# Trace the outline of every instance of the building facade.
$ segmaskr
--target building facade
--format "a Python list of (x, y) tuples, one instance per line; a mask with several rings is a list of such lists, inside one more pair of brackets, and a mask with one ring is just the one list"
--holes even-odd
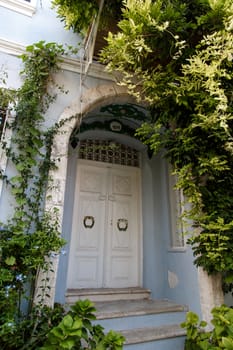
[[(57, 83), (65, 87), (67, 94), (58, 93), (57, 98), (46, 113), (45, 127), (49, 127), (57, 122), (65, 120), (60, 131), (55, 137), (52, 156), (59, 160), (57, 169), (51, 170), (54, 187), (48, 190), (46, 209), (58, 207), (62, 233), (67, 242), (63, 253), (53, 259), (54, 268), (50, 276), (51, 304), (56, 301), (64, 304), (70, 289), (127, 288), (141, 287), (150, 289), (152, 298), (157, 299), (167, 299), (184, 304), (208, 321), (212, 307), (223, 302), (221, 287), (216, 276), (211, 278), (203, 271), (194, 266), (191, 248), (185, 244), (187, 238), (183, 233), (188, 229), (183, 227), (178, 218), (185, 204), (181, 193), (174, 190), (175, 179), (170, 175), (170, 166), (161, 154), (152, 156), (145, 145), (135, 137), (135, 131), (139, 125), (150, 117), (146, 106), (136, 101), (127, 93), (126, 89), (117, 85), (113, 77), (104, 70), (104, 66), (84, 56), (82, 45), (77, 56), (65, 58), (55, 78)], [(8, 88), (18, 88), (22, 83), (19, 75), (22, 65), (19, 55), (25, 51), (25, 47), (42, 40), (76, 47), (83, 39), (70, 31), (65, 30), (49, 0), (0, 0), (0, 56), (1, 70), (8, 73)], [(0, 221), (5, 222), (11, 215), (14, 205), (6, 186), (0, 182)], [(2, 149), (0, 149), (0, 161), (1, 171), (7, 175), (15, 173)], [(4, 127), (6, 118), (14, 118), (1, 113), (1, 131), (10, 143), (11, 132)]]

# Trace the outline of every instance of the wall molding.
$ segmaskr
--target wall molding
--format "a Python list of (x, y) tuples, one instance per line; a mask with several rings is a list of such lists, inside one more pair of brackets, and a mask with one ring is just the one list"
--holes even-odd
[(1, 6), (19, 13), (27, 16), (32, 17), (36, 10), (36, 6), (37, 0), (31, 0), (30, 2), (23, 0), (0, 0), (0, 6)]
[[(26, 48), (24, 45), (9, 41), (6, 39), (0, 37), (0, 52), (2, 52), (10, 55), (17, 56), (17, 57), (25, 53)], [(101, 63), (91, 63), (87, 74), (88, 76), (104, 80), (107, 80), (114, 81), (114, 77), (105, 70), (105, 66), (100, 64)], [(83, 64), (79, 58), (66, 57), (62, 57), (63, 61), (60, 65), (62, 70), (70, 71), (75, 73), (79, 73), (83, 72), (83, 68), (82, 64)]]

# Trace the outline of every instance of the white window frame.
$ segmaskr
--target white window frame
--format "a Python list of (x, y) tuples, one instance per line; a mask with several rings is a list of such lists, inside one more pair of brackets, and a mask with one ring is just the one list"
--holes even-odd
[(27, 16), (32, 17), (36, 10), (36, 8), (37, 0), (30, 0), (30, 2), (23, 0), (0, 0), (0, 6), (7, 8), (11, 10)]
[(184, 251), (186, 250), (184, 233), (185, 235), (184, 223), (181, 217), (184, 212), (184, 197), (182, 189), (177, 189), (175, 188), (177, 181), (177, 177), (171, 174), (171, 167), (169, 167), (168, 182), (169, 207), (170, 209), (170, 251)]

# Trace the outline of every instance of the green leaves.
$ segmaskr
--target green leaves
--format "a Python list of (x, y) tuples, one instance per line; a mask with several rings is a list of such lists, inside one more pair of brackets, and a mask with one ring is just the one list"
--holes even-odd
[(218, 349), (231, 350), (233, 343), (233, 310), (223, 304), (222, 306), (212, 309), (212, 313), (213, 317), (212, 321), (211, 321), (214, 327), (212, 331), (208, 332), (203, 328), (207, 325), (204, 321), (199, 322), (199, 318), (194, 312), (189, 312), (186, 317), (186, 321), (181, 324), (181, 327), (186, 328), (187, 332), (187, 338), (186, 343), (185, 350), (213, 350)]
[(224, 349), (227, 350), (233, 350), (233, 338), (231, 339), (224, 337), (222, 339), (222, 344)]
[(13, 266), (15, 264), (16, 260), (17, 259), (13, 256), (9, 256), (11, 257), (7, 257), (5, 260), (6, 265)]
[(226, 0), (185, 2), (177, 0), (171, 1), (127, 0), (123, 13), (123, 18), (119, 23), (119, 33), (108, 35), (108, 43), (102, 54), (103, 61), (110, 71), (120, 71), (122, 75), (121, 84), (128, 87), (128, 91), (140, 100), (145, 100), (150, 106), (152, 114), (152, 121), (142, 124), (136, 134), (149, 146), (152, 153), (158, 153), (161, 149), (172, 165), (178, 179), (178, 187), (183, 189), (184, 196), (192, 207), (185, 215), (197, 226), (202, 229), (201, 234), (189, 240), (194, 252), (196, 264), (202, 266), (210, 273), (221, 272), (228, 274), (233, 270), (233, 236), (232, 232), (233, 202), (233, 135), (232, 131), (233, 121), (232, 77), (233, 73), (233, 35), (232, 26), (233, 10), (232, 1)]
[[(42, 126), (44, 119), (43, 113), (54, 98), (48, 91), (52, 83), (52, 75), (58, 70), (59, 56), (65, 53), (63, 47), (54, 43), (41, 42), (29, 46), (22, 58), (24, 65), (23, 75), (24, 83), (15, 95), (17, 98), (16, 117), (12, 125), (13, 133), (10, 150), (7, 150), (7, 156), (15, 168), (16, 174), (11, 178), (6, 179), (15, 200), (14, 213), (7, 223), (1, 227), (0, 234), (0, 314), (7, 317), (20, 319), (21, 302), (29, 297), (25, 295), (30, 283), (33, 292), (36, 274), (39, 268), (47, 271), (51, 269), (50, 256), (51, 252), (58, 254), (65, 242), (60, 237), (60, 227), (56, 212), (46, 213), (43, 209), (44, 197), (48, 179), (49, 168), (54, 165), (50, 158), (51, 148), (54, 133), (58, 130), (58, 125), (45, 133)], [(46, 296), (48, 288), (42, 286), (41, 301)], [(47, 286), (48, 280), (42, 282)], [(5, 103), (1, 97), (0, 90), (0, 101)]]
[(112, 331), (109, 331), (102, 341), (97, 345), (96, 349), (98, 350), (107, 349), (116, 350), (120, 350), (123, 348), (124, 338), (122, 335), (111, 330)]
[(93, 0), (89, 1), (79, 0), (80, 1), (72, 0), (52, 0), (52, 6), (56, 8), (59, 18), (61, 18), (61, 21), (65, 22), (65, 29), (72, 29), (74, 32), (79, 33), (85, 32), (88, 28), (91, 22), (98, 11), (98, 7), (97, 2)]
[[(99, 10), (100, 1), (92, 0), (78, 0), (80, 1), (72, 0), (52, 0), (52, 7), (56, 9), (58, 16), (64, 24), (66, 30), (72, 29), (74, 33), (82, 34), (86, 34), (92, 22), (96, 17)], [(109, 0), (104, 2), (101, 14), (100, 24), (101, 28), (108, 28), (109, 23), (116, 20), (120, 18), (121, 12), (122, 0)]]
[(44, 350), (50, 350), (67, 349), (72, 349), (77, 343), (77, 339), (79, 343), (82, 333), (82, 323), (81, 319), (77, 316), (73, 317), (69, 314), (67, 314), (59, 324), (58, 326), (53, 328), (48, 334), (48, 339), (46, 343), (41, 349)]
[(41, 350), (79, 349), (114, 350), (122, 350), (124, 341), (124, 337), (114, 331), (110, 331), (105, 335), (101, 326), (97, 325), (92, 325), (91, 321), (96, 318), (93, 313), (96, 311), (92, 303), (88, 300), (79, 300), (71, 309), (61, 322), (48, 333), (47, 340)]

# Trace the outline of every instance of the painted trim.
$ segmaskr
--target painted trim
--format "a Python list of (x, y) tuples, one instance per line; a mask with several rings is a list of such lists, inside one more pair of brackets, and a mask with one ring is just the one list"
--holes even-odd
[(19, 56), (25, 53), (25, 46), (19, 44), (6, 40), (8, 39), (0, 38), (0, 50), (1, 52), (15, 56)]
[[(15, 56), (19, 56), (25, 53), (26, 48), (24, 45), (17, 43), (9, 41), (6, 39), (0, 37), (0, 51), (7, 54)], [(98, 63), (92, 63), (89, 68), (88, 75), (88, 76), (96, 78), (101, 78), (102, 80), (113, 81), (114, 81), (114, 77), (112, 75), (105, 71), (105, 66), (102, 65)], [(82, 67), (83, 63), (79, 58), (63, 57), (62, 56), (63, 61), (60, 66), (62, 70), (70, 71), (76, 73), (80, 73), (83, 71)]]
[(29, 2), (28, 2), (24, 0), (0, 0), (0, 6), (1, 6), (19, 13), (27, 16), (32, 17), (36, 10), (36, 6), (37, 0), (32, 0)]

